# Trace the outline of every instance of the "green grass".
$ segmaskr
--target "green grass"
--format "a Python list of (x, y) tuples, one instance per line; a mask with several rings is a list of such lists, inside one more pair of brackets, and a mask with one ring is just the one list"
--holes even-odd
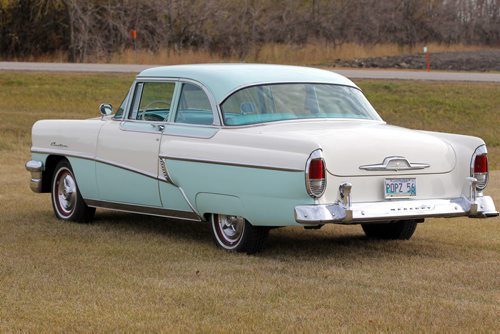
[[(98, 116), (98, 103), (109, 102), (118, 107), (132, 79), (131, 75), (0, 73), (0, 332), (117, 332), (128, 331), (151, 332), (285, 332), (496, 332), (500, 326), (500, 219), (481, 220), (467, 219), (431, 219), (420, 225), (411, 241), (372, 241), (365, 239), (359, 226), (328, 226), (318, 231), (289, 228), (272, 230), (266, 250), (257, 256), (227, 253), (214, 248), (207, 225), (198, 223), (182, 222), (98, 210), (95, 222), (88, 225), (64, 223), (53, 218), (49, 194), (34, 194), (28, 189), (29, 175), (24, 169), (24, 162), (29, 158), (30, 128), (34, 121), (44, 118), (81, 118)], [(478, 106), (476, 126), (484, 125), (485, 139), (496, 143), (499, 86), (479, 84), (367, 81), (357, 81), (387, 121), (404, 126), (478, 134), (478, 129), (461, 126), (464, 122), (450, 122), (457, 116), (447, 111), (456, 105), (466, 115), (471, 106)], [(486, 192), (496, 199), (500, 198), (500, 172), (493, 172)], [(411, 117), (412, 111), (418, 111), (416, 120)]]

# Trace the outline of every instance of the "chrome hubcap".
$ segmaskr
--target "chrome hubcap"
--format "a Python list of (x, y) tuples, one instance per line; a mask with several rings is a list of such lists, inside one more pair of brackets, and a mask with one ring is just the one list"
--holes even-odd
[(220, 236), (225, 240), (221, 240), (227, 244), (233, 244), (239, 241), (243, 233), (245, 225), (245, 220), (243, 217), (223, 215), (218, 215), (218, 220), (217, 222), (220, 233)]
[(70, 170), (61, 170), (56, 182), (57, 200), (57, 205), (62, 215), (67, 216), (71, 214), (75, 206), (76, 200), (76, 184), (73, 177), (69, 171)]

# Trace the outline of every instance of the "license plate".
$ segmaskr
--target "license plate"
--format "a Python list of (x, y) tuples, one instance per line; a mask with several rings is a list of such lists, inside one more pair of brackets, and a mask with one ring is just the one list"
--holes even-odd
[(416, 196), (416, 178), (395, 178), (393, 179), (385, 179), (384, 188), (385, 198), (407, 198), (411, 197)]

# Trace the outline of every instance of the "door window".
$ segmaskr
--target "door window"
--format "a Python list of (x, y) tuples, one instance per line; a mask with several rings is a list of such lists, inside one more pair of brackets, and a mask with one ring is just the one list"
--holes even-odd
[(137, 83), (132, 109), (129, 115), (129, 119), (138, 120), (160, 122), (166, 121), (169, 114), (175, 87), (175, 82), (145, 82), (143, 83)]
[(195, 85), (188, 83), (184, 83), (181, 92), (175, 120), (175, 122), (181, 123), (205, 125), (209, 125), (213, 124), (213, 114), (210, 102), (203, 89)]

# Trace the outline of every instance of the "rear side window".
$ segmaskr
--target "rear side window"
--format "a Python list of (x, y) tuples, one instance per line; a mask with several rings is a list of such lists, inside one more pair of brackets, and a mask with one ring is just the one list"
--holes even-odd
[(184, 83), (181, 92), (175, 120), (178, 123), (209, 125), (213, 124), (213, 114), (210, 102), (205, 92), (198, 86), (188, 83)]
[(169, 114), (175, 87), (175, 82), (145, 82), (143, 83), (138, 83), (135, 90), (132, 108), (128, 118), (130, 119), (137, 120), (161, 122), (167, 120)]

